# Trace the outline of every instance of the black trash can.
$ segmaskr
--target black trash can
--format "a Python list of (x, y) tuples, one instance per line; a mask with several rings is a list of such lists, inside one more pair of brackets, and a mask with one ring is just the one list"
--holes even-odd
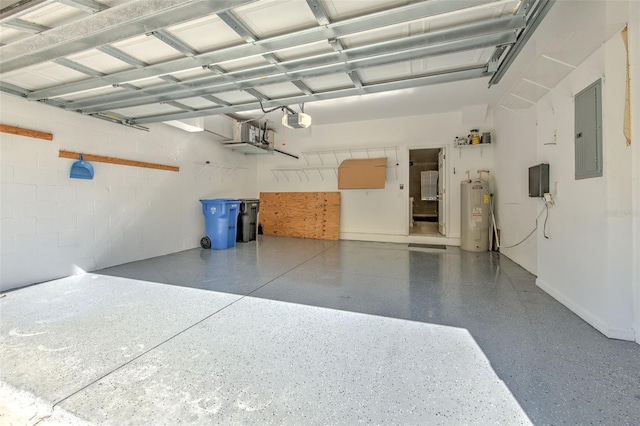
[(240, 199), (240, 206), (237, 227), (237, 242), (248, 242), (256, 240), (257, 230), (257, 216), (258, 216), (260, 200), (256, 199)]

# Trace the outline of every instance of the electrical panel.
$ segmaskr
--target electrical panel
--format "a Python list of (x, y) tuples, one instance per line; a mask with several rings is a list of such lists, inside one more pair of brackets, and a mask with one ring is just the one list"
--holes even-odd
[(599, 177), (603, 175), (602, 123), (602, 87), (600, 79), (583, 90), (575, 96), (575, 180)]

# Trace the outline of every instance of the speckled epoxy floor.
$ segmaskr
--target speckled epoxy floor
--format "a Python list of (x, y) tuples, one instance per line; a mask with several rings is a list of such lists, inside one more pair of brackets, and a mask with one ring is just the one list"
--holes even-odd
[[(456, 249), (408, 249), (406, 245), (341, 241), (333, 242), (261, 237), (259, 241), (223, 251), (192, 250), (16, 290), (0, 299), (0, 397), (27, 407), (24, 424), (147, 424), (529, 424), (640, 424), (640, 345), (607, 339), (535, 286), (534, 277), (504, 257), (490, 253), (468, 253)], [(11, 418), (1, 416), (8, 403), (0, 404), (0, 422)], [(24, 404), (30, 396), (39, 398), (38, 404)]]

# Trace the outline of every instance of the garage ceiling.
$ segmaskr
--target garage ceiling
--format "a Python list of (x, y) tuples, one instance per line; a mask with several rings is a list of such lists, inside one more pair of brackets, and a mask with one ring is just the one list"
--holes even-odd
[(261, 115), (261, 110), (326, 100), (409, 89), (455, 81), (483, 79), (484, 84), (496, 84), (554, 1), (544, 0), (430, 0), (426, 1), (384, 0), (353, 1), (333, 0), (23, 0), (3, 2), (0, 14), (0, 91), (34, 101), (130, 126), (212, 115), (251, 112)]

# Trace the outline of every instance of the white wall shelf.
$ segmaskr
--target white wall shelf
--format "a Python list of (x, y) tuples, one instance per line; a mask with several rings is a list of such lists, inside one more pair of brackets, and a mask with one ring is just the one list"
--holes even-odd
[(194, 163), (203, 166), (195, 175), (195, 179), (196, 178), (207, 169), (214, 170), (212, 174), (210, 174), (209, 179), (219, 176), (221, 182), (227, 177), (233, 174), (234, 172), (242, 170), (248, 170), (248, 168), (231, 165), (218, 164), (211, 162), (207, 161), (203, 163)]
[(230, 143), (223, 143), (222, 146), (235, 152), (243, 153), (246, 155), (266, 155), (268, 154), (273, 155), (273, 151), (270, 150), (268, 146), (264, 146), (260, 144), (245, 142), (232, 142)]
[(339, 165), (344, 159), (371, 158), (378, 158), (383, 157), (390, 158), (392, 155), (393, 164), (398, 165), (398, 155), (399, 147), (395, 146), (388, 146), (384, 147), (377, 147), (355, 148), (347, 149), (343, 148), (318, 151), (307, 151), (301, 153), (309, 167), (313, 163), (320, 162), (319, 166), (332, 165)]
[(462, 156), (462, 152), (464, 149), (473, 148), (480, 148), (480, 155), (482, 158), (483, 152), (484, 147), (489, 147), (493, 144), (491, 143), (470, 144), (462, 144), (456, 145), (454, 142), (454, 148), (458, 148), (459, 150), (459, 158), (463, 157)]
[(338, 166), (326, 166), (324, 167), (315, 167), (293, 168), (281, 168), (271, 169), (272, 173), (278, 182), (280, 182), (280, 178), (284, 178), (287, 182), (291, 182), (289, 176), (295, 174), (302, 183), (302, 177), (306, 178), (306, 181), (310, 181), (310, 176), (311, 172), (315, 172), (312, 174), (316, 174), (325, 182), (325, 176), (323, 172), (332, 171), (337, 179), (338, 173)]
[[(318, 176), (325, 182), (326, 172), (332, 171), (336, 178), (338, 177), (338, 165), (333, 166), (315, 166), (296, 168), (274, 168), (270, 170), (279, 183), (281, 178), (286, 179), (287, 182), (291, 182), (289, 176), (297, 176), (301, 183), (304, 177), (308, 183), (311, 177)], [(395, 171), (396, 181), (398, 177), (397, 165), (396, 165), (386, 167), (387, 170), (393, 168)], [(326, 174), (331, 175), (331, 172)]]

